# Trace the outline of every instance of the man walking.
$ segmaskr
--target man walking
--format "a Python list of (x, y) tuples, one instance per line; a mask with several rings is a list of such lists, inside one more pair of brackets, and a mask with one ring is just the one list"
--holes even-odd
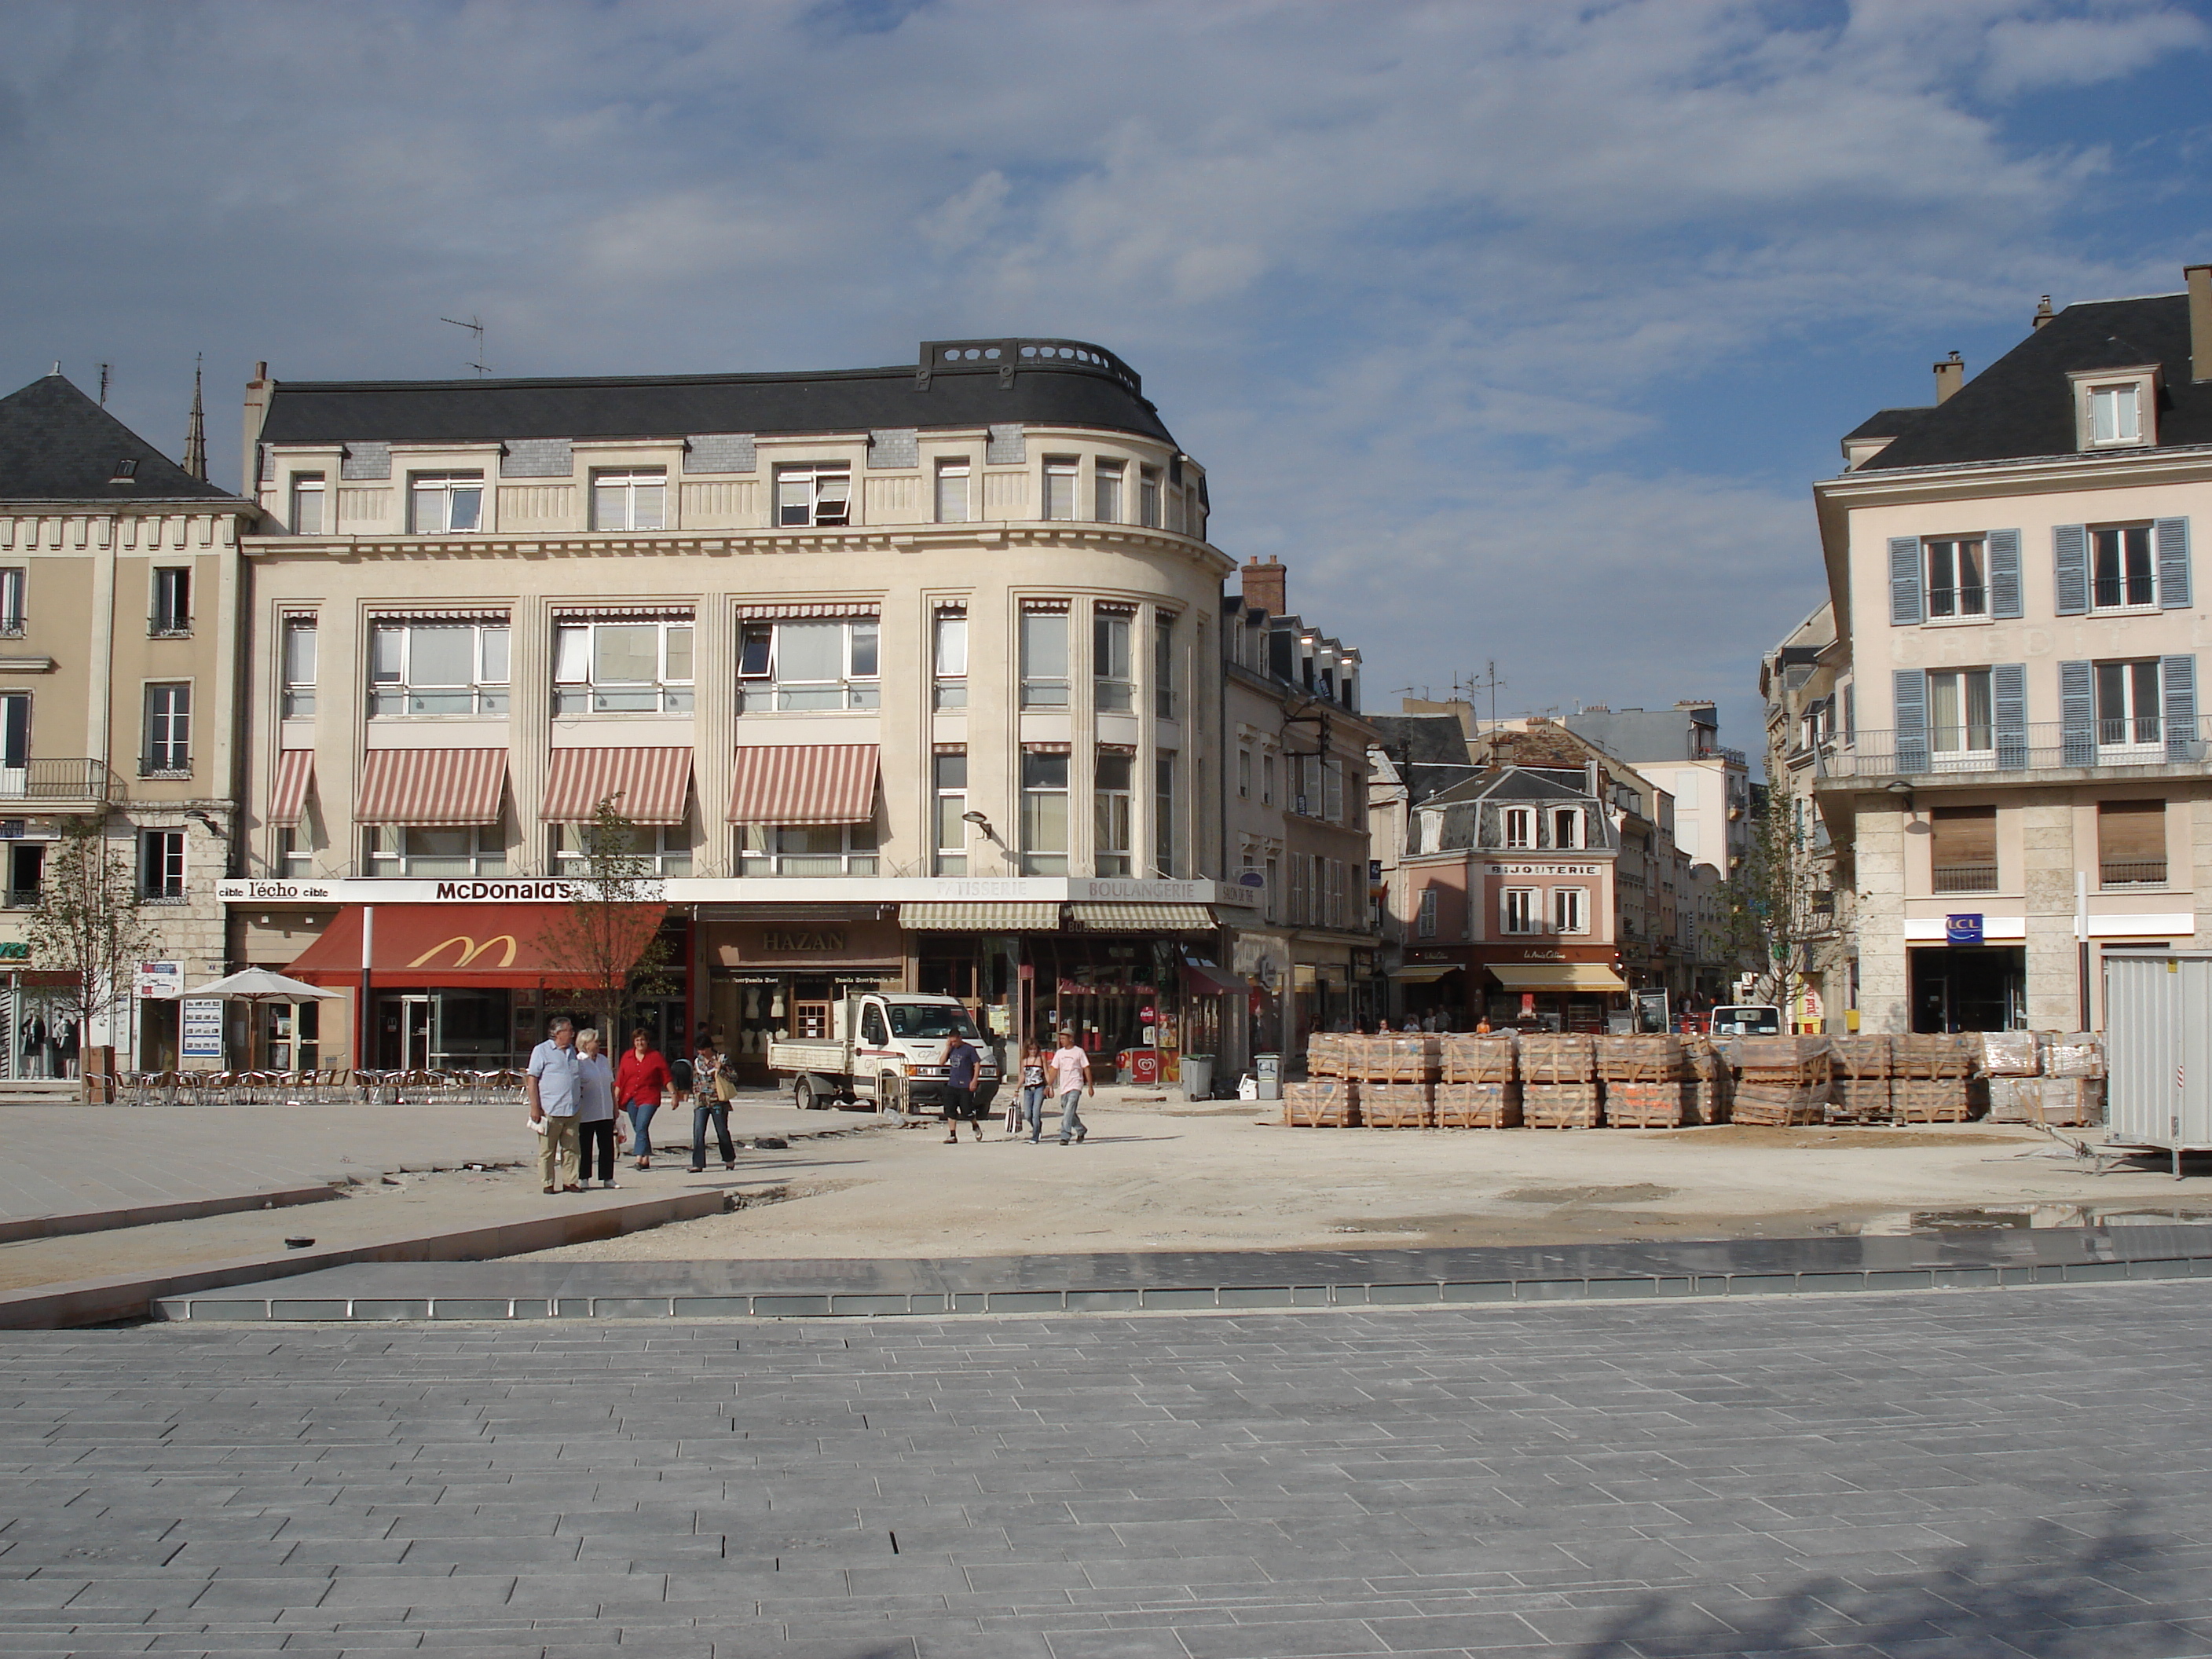
[(1060, 1035), (1060, 1045), (1051, 1055), (1051, 1066), (1062, 1110), (1059, 1144), (1066, 1146), (1072, 1137), (1079, 1144), (1087, 1136), (1087, 1127), (1079, 1118), (1079, 1105), (1086, 1092), (1095, 1097), (1095, 1085), (1091, 1079), (1087, 1054), (1078, 1042), (1073, 1028), (1065, 1029)]
[(948, 1127), (947, 1145), (958, 1141), (957, 1127), (962, 1121), (969, 1122), (975, 1140), (981, 1141), (981, 1111), (975, 1102), (975, 1085), (980, 1057), (978, 1052), (957, 1030), (950, 1034), (943, 1057), (946, 1075), (945, 1115)]
[(578, 1114), (580, 1078), (573, 1022), (563, 1016), (552, 1021), (548, 1040), (537, 1045), (531, 1056), (524, 1084), (532, 1126), (543, 1126), (538, 1160), (544, 1192), (555, 1193), (557, 1181), (562, 1190), (580, 1193)]

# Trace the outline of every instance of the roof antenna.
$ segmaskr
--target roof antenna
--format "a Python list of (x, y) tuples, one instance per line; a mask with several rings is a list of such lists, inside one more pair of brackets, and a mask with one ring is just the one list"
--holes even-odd
[(104, 408), (106, 403), (110, 384), (110, 363), (103, 362), (99, 365), (100, 377), (99, 404)]
[(202, 391), (202, 354), (196, 354), (194, 396), (190, 414), (183, 460), (183, 471), (195, 478), (204, 481), (207, 474), (204, 406)]
[(478, 317), (473, 316), (469, 319), (464, 320), (441, 317), (441, 321), (470, 331), (476, 337), (473, 352), (475, 360), (465, 365), (480, 376), (488, 376), (491, 371), (484, 361), (486, 329)]

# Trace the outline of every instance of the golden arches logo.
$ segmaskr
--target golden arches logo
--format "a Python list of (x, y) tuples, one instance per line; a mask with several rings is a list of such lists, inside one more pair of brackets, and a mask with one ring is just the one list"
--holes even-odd
[(449, 946), (457, 947), (459, 958), (449, 965), (457, 969), (465, 969), (474, 965), (477, 958), (496, 946), (504, 946), (504, 955), (493, 966), (506, 968), (513, 965), (519, 947), (513, 935), (494, 936), (480, 943), (471, 936), (455, 935), (442, 940), (406, 965), (410, 969), (426, 967), (438, 953)]

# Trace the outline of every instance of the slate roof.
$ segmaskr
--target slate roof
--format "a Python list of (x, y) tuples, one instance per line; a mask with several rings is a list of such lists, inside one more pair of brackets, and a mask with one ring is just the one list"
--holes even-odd
[(1844, 435), (1844, 441), (1875, 438), (1898, 438), (1913, 428), (1921, 417), (1933, 412), (1936, 405), (1884, 409)]
[[(2159, 448), (2212, 444), (2212, 383), (2193, 383), (2187, 295), (2177, 295), (2072, 304), (1966, 384), (1945, 403), (1920, 411), (1883, 411), (1913, 416), (1892, 443), (1863, 465), (1865, 471), (2004, 459), (2070, 455), (2078, 452), (2069, 372), (2161, 363), (2164, 385), (2158, 413)], [(1875, 417), (1852, 434), (1885, 437)]]
[(1382, 746), (1395, 758), (1417, 765), (1454, 765), (1470, 768), (1466, 737), (1458, 720), (1452, 715), (1375, 715), (1366, 717), (1382, 734)]
[[(54, 373), (0, 399), (0, 501), (116, 501), (191, 499), (237, 501), (232, 493), (190, 475), (61, 375)], [(118, 462), (136, 461), (135, 473), (129, 482), (117, 482)]]
[[(266, 443), (426, 442), (549, 439), (665, 438), (714, 434), (823, 433), (1023, 423), (1079, 426), (1129, 432), (1174, 444), (1174, 439), (1141, 391), (1138, 377), (1103, 349), (1069, 343), (1098, 361), (1024, 359), (1016, 355), (1028, 342), (988, 343), (1015, 364), (1009, 377), (994, 363), (930, 364), (926, 378), (915, 365), (820, 372), (434, 381), (277, 381), (259, 437)], [(925, 343), (923, 351), (940, 356), (949, 343)]]
[(1482, 799), (1510, 800), (1587, 800), (1591, 799), (1580, 778), (1571, 785), (1534, 769), (1510, 766), (1469, 780), (1430, 799), (1429, 805)]

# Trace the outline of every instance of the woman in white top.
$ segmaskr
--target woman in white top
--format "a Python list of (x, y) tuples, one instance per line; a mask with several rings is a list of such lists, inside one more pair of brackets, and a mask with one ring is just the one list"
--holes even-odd
[(600, 1034), (592, 1028), (577, 1033), (579, 1104), (576, 1115), (580, 1137), (580, 1179), (587, 1188), (592, 1180), (595, 1155), (598, 1162), (599, 1185), (604, 1188), (614, 1188), (615, 1121), (614, 1073), (611, 1060), (602, 1050)]

